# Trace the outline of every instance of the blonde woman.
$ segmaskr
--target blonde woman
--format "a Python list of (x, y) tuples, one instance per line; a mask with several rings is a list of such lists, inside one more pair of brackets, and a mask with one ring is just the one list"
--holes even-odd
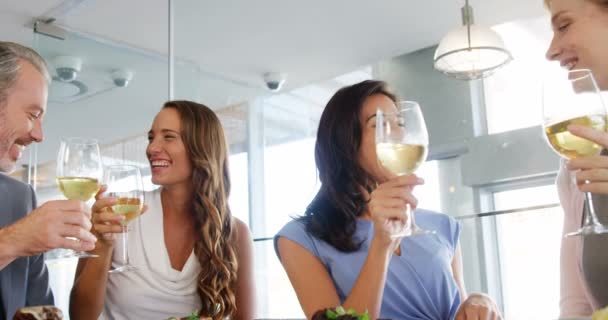
[[(554, 36), (546, 55), (547, 59), (558, 62), (567, 69), (591, 69), (602, 90), (608, 90), (608, 0), (544, 0), (551, 13), (551, 20)], [(608, 260), (594, 248), (608, 246), (608, 235), (563, 238), (561, 252), (561, 287), (560, 312), (562, 317), (588, 316), (595, 310), (608, 304), (608, 289), (606, 271)], [(561, 168), (557, 181), (560, 199), (565, 215), (563, 234), (574, 231), (581, 226), (584, 198), (583, 192), (593, 192), (595, 198), (602, 194), (608, 194), (608, 157), (599, 155), (570, 160)], [(608, 148), (608, 133), (573, 125), (568, 128), (572, 133), (595, 141)], [(605, 224), (608, 217), (606, 210), (596, 210)], [(587, 180), (588, 184), (572, 183), (572, 175), (580, 182)], [(596, 206), (602, 201), (596, 201)]]

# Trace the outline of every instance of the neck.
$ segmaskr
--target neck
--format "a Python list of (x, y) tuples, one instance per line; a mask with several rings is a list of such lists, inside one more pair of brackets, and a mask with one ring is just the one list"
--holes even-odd
[(190, 212), (193, 210), (192, 207), (193, 191), (190, 186), (180, 185), (174, 186), (163, 186), (161, 193), (161, 195), (163, 202), (163, 211), (167, 211), (171, 212), (174, 217), (179, 216), (181, 217), (186, 216), (190, 216)]

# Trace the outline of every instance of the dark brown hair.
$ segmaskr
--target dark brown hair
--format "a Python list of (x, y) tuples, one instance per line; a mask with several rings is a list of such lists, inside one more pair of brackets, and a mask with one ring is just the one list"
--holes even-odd
[(362, 139), (362, 128), (359, 117), (364, 103), (367, 98), (376, 94), (383, 94), (396, 102), (396, 96), (388, 90), (385, 81), (367, 80), (357, 84), (343, 88), (337, 91), (327, 104), (322, 114), (319, 125), (315, 147), (315, 160), (321, 184), (320, 190), (307, 208), (304, 216), (300, 218), (305, 224), (308, 232), (316, 237), (325, 241), (340, 251), (347, 252), (358, 250), (361, 243), (352, 238), (356, 230), (356, 220), (363, 212), (367, 204), (363, 194), (363, 190), (371, 191), (375, 185), (375, 181), (358, 163), (358, 153)]
[(209, 108), (201, 104), (189, 101), (169, 101), (162, 107), (175, 109), (180, 115), (182, 130), (182, 136), (188, 155), (193, 167), (192, 182), (194, 189), (193, 205), (196, 235), (194, 250), (202, 269), (198, 277), (198, 293), (202, 302), (201, 315), (213, 315), (213, 319), (222, 319), (235, 316), (237, 307), (235, 297), (238, 264), (236, 256), (236, 249), (232, 241), (233, 229), (231, 212), (227, 201), (230, 190), (230, 183), (228, 165), (228, 149), (222, 126), (216, 114)]

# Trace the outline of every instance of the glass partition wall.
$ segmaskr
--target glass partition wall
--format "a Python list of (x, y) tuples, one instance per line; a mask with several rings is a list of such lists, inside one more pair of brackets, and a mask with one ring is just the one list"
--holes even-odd
[[(416, 191), (422, 207), (447, 213), (458, 218), (461, 224), (461, 243), (467, 290), (488, 292), (497, 299), (507, 318), (538, 319), (556, 315), (557, 302), (559, 227), (562, 211), (555, 206), (555, 189), (550, 186), (518, 190), (514, 187), (495, 190), (496, 181), (470, 178), (466, 167), (481, 167), (465, 155), (477, 152), (470, 144), (487, 136), (489, 132), (473, 132), (474, 121), (484, 121), (488, 119), (462, 119), (449, 123), (439, 123), (448, 107), (451, 119), (460, 115), (454, 113), (453, 102), (441, 92), (458, 92), (464, 102), (463, 110), (471, 110), (475, 102), (467, 96), (472, 93), (484, 98), (482, 84), (465, 85), (444, 79), (425, 64), (432, 57), (424, 50), (379, 62), (353, 67), (328, 75), (319, 70), (319, 77), (312, 81), (301, 82), (288, 76), (284, 89), (278, 92), (269, 92), (263, 79), (264, 72), (280, 71), (299, 57), (287, 50), (285, 61), (273, 63), (264, 60), (252, 38), (249, 49), (220, 56), (213, 48), (230, 45), (230, 35), (248, 31), (231, 26), (220, 33), (217, 21), (200, 19), (199, 14), (214, 10), (202, 1), (168, 1), (170, 56), (130, 47), (101, 38), (73, 32), (63, 41), (35, 34), (33, 45), (55, 69), (58, 57), (68, 56), (82, 60), (82, 70), (74, 81), (63, 81), (56, 76), (50, 88), (49, 112), (45, 120), (46, 141), (30, 148), (14, 176), (35, 185), (40, 203), (62, 197), (54, 182), (55, 158), (61, 136), (82, 136), (100, 139), (105, 165), (122, 162), (138, 165), (142, 169), (147, 189), (156, 188), (149, 182), (149, 168), (145, 157), (146, 131), (163, 102), (171, 98), (193, 100), (209, 106), (218, 114), (229, 141), (230, 153), (231, 194), (229, 201), (233, 214), (248, 225), (254, 237), (258, 318), (302, 318), (303, 314), (291, 285), (274, 252), (272, 237), (289, 220), (302, 214), (319, 187), (314, 160), (314, 145), (319, 117), (329, 98), (339, 88), (366, 79), (377, 78), (389, 81), (399, 94), (420, 101), (429, 126), (431, 139), (431, 158), (419, 171), (427, 183)], [(57, 302), (66, 315), (76, 260), (59, 262), (47, 261)], [(522, 273), (532, 276), (541, 272), (543, 276), (533, 278), (541, 284), (535, 292), (544, 297), (536, 314), (528, 313), (530, 298), (519, 294), (531, 280), (527, 277), (514, 276)], [(132, 77), (127, 86), (117, 86), (112, 75), (118, 71), (129, 71)], [(259, 68), (248, 72), (238, 71), (243, 59), (260, 59)], [(487, 171), (481, 170), (474, 175), (481, 177), (502, 170), (499, 163)], [(518, 192), (537, 196), (537, 201), (526, 201)], [(503, 141), (496, 145), (489, 142), (486, 150), (503, 147)], [(554, 169), (557, 160), (552, 158), (546, 165)], [(517, 181), (523, 177), (515, 174), (510, 179)], [(515, 155), (510, 161), (525, 161)], [(456, 136), (458, 140), (443, 139), (447, 136)], [(535, 234), (541, 224), (542, 232)]]
[[(48, 62), (54, 79), (49, 87), (48, 110), (44, 121), (45, 138), (42, 143), (33, 145), (28, 151), (20, 168), (13, 176), (29, 182), (35, 187), (39, 204), (51, 200), (64, 198), (55, 183), (56, 158), (61, 138), (74, 136), (99, 139), (104, 165), (123, 163), (133, 164), (141, 168), (147, 189), (153, 188), (149, 180), (150, 173), (145, 153), (147, 141), (146, 133), (153, 117), (167, 98), (167, 58), (160, 55), (130, 48), (88, 35), (68, 32), (63, 40), (40, 34), (33, 34), (33, 46)], [(54, 292), (56, 304), (62, 309), (67, 318), (69, 299), (77, 259), (47, 261), (51, 286)], [(56, 70), (76, 64), (82, 65), (70, 78)]]

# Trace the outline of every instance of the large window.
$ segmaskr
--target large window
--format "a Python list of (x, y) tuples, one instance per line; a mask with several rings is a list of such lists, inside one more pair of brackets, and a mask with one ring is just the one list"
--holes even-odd
[(230, 192), (229, 203), (232, 215), (236, 217), (249, 226), (249, 211), (248, 202), (249, 198), (248, 191), (248, 178), (247, 171), (248, 173), (247, 152), (242, 152), (230, 155), (229, 164), (231, 188)]
[[(293, 218), (303, 215), (305, 209), (314, 196), (319, 186), (314, 159), (314, 139), (309, 138), (267, 147), (264, 152), (265, 164), (265, 199), (266, 210), (264, 217), (255, 217), (260, 221), (264, 221), (267, 234), (271, 237)], [(271, 318), (305, 318), (294, 291), (281, 264), (276, 256), (272, 240), (256, 241), (256, 259), (264, 259), (257, 262), (264, 267), (256, 271), (256, 278), (259, 293), (258, 298), (260, 316)]]
[[(257, 181), (251, 185), (255, 188), (263, 187), (263, 193), (256, 193), (264, 198), (263, 212), (252, 211), (252, 217), (255, 221), (254, 235), (258, 240), (255, 245), (256, 255), (256, 283), (258, 291), (258, 313), (261, 318), (304, 318), (303, 313), (291, 284), (282, 266), (275, 253), (272, 238), (284, 225), (294, 218), (303, 215), (308, 205), (315, 195), (320, 185), (318, 178), (314, 157), (315, 136), (321, 114), (329, 98), (341, 87), (371, 78), (371, 68), (366, 67), (329, 80), (316, 83), (288, 92), (272, 96), (262, 100), (264, 146), (263, 147), (263, 186)], [(260, 170), (260, 168), (249, 168), (249, 170)]]
[[(501, 276), (502, 293), (504, 305), (505, 319), (531, 320), (542, 319), (557, 319), (559, 312), (559, 252), (563, 219), (563, 212), (560, 206), (552, 206), (544, 209), (528, 210), (498, 216), (496, 220)], [(557, 204), (557, 193), (554, 185), (519, 189), (494, 193), (493, 197), (496, 210), (506, 210), (546, 205)]]
[(548, 68), (559, 68), (558, 64), (548, 62), (544, 57), (552, 36), (548, 17), (541, 17), (536, 19), (505, 23), (492, 28), (500, 34), (514, 57), (513, 61), (490, 77), (484, 80), (484, 89), (487, 117), (488, 133), (493, 134), (537, 125), (541, 124), (541, 82), (542, 76)]

